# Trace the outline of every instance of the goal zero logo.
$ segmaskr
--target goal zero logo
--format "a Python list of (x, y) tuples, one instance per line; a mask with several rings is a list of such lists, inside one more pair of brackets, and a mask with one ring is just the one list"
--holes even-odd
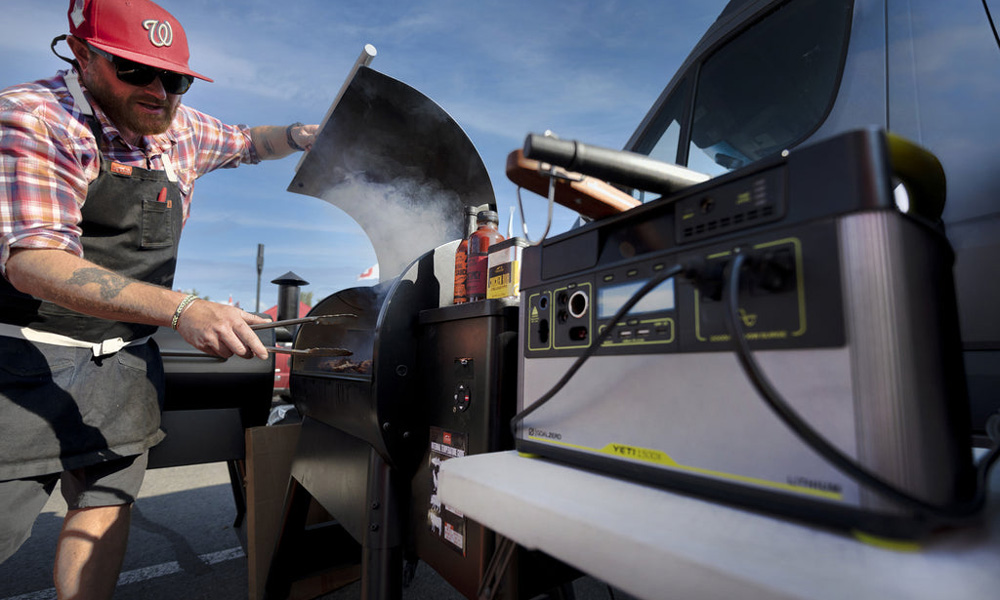
[(560, 433), (547, 431), (545, 430), (534, 428), (529, 428), (529, 437), (538, 438), (542, 438), (560, 440), (562, 439), (562, 435)]
[(168, 47), (172, 45), (173, 37), (172, 27), (168, 21), (160, 21), (153, 19), (149, 19), (142, 22), (143, 27), (149, 32), (149, 40), (154, 46), (159, 48), (164, 47)]

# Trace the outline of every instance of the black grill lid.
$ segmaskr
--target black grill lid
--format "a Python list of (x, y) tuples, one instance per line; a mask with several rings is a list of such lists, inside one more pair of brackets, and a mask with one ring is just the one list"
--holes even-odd
[(465, 205), (496, 210), (494, 191), (483, 161), (465, 132), (440, 106), (410, 86), (367, 67), (359, 67), (331, 111), (310, 152), (302, 160), (288, 191), (314, 196), (340, 207), (360, 225), (374, 246), (382, 282), (397, 277), (409, 263), (441, 244), (464, 237)]

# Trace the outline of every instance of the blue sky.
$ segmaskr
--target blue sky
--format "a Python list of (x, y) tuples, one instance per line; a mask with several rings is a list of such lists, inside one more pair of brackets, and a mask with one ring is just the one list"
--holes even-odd
[[(371, 67), (413, 87), (435, 101), (457, 121), (475, 145), (489, 171), (505, 231), (510, 208), (516, 206), (515, 188), (503, 174), (507, 154), (522, 146), (527, 133), (552, 130), (563, 138), (620, 149), (699, 38), (722, 10), (725, 0), (463, 1), (459, 0), (342, 2), (307, 0), (218, 2), (213, 0), (164, 0), (160, 3), (178, 17), (186, 29), (191, 51), (190, 67), (216, 80), (212, 85), (198, 80), (182, 101), (228, 122), (255, 125), (320, 122), (365, 44), (373, 44), (379, 52)], [(270, 281), (291, 270), (309, 282), (316, 301), (338, 290), (359, 285), (356, 276), (376, 262), (368, 238), (345, 212), (316, 198), (286, 192), (298, 158), (293, 158), (211, 173), (197, 182), (191, 216), (183, 235), (175, 286), (224, 302), (231, 297), (250, 310), (255, 306), (257, 243), (266, 245), (260, 308), (273, 306), (277, 291)], [(0, 87), (50, 76), (65, 65), (48, 51), (51, 38), (67, 31), (67, 0), (3, 0), (4, 16), (0, 29)], [(537, 235), (545, 228), (545, 201), (541, 196), (523, 192), (530, 234)], [(557, 207), (551, 235), (568, 230), (575, 218), (574, 212)]]

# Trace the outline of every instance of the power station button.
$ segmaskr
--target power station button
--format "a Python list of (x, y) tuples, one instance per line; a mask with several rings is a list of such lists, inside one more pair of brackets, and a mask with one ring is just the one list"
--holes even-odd
[(465, 383), (460, 383), (457, 387), (454, 394), (454, 400), (453, 411), (454, 413), (463, 412), (467, 410), (471, 401), (471, 391)]

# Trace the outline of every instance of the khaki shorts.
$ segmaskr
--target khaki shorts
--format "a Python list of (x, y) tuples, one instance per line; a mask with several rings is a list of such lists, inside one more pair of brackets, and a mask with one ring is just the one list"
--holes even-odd
[(134, 503), (145, 475), (148, 453), (142, 455), (121, 458), (65, 472), (0, 482), (0, 564), (13, 555), (29, 537), (34, 523), (53, 491), (57, 482), (61, 481), (61, 492), (70, 510), (107, 506), (116, 506)]

